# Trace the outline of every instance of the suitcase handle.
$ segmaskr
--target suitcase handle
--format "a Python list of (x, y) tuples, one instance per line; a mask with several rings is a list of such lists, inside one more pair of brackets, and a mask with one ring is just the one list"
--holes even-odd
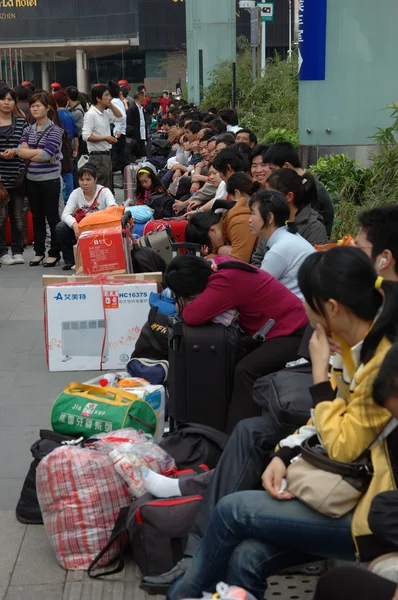
[(176, 256), (180, 250), (185, 250), (192, 251), (189, 253), (193, 253), (200, 256), (201, 247), (199, 244), (186, 242), (181, 242), (183, 243), (172, 243), (171, 246), (173, 254), (173, 256)]

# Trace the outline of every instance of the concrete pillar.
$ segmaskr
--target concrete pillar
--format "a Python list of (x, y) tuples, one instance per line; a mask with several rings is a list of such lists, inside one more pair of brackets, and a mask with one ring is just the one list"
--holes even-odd
[[(370, 139), (378, 127), (385, 127), (391, 124), (390, 111), (382, 109), (397, 100), (398, 87), (395, 75), (396, 68), (398, 5), (397, 0), (384, 0), (379, 10), (372, 0), (299, 0), (299, 45), (302, 63), (300, 73), (299, 94), (300, 98), (299, 137), (305, 165), (316, 161), (318, 157), (326, 154), (347, 152), (351, 157), (365, 162), (370, 152), (374, 150), (374, 142)], [(324, 77), (317, 77), (316, 58), (323, 56)], [(326, 12), (326, 28), (324, 18), (322, 22), (314, 17), (322, 7)]]
[(41, 86), (43, 90), (50, 91), (50, 81), (49, 76), (48, 65), (47, 61), (41, 61), (41, 70), (42, 82)]
[(76, 49), (76, 73), (77, 87), (81, 92), (85, 93), (89, 93), (90, 90), (88, 66), (87, 53), (81, 49)]

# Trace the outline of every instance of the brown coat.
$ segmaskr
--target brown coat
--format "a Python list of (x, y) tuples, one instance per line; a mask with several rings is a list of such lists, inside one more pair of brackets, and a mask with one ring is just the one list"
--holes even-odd
[(237, 202), (233, 208), (228, 211), (222, 221), (222, 229), (225, 241), (232, 247), (231, 257), (250, 263), (252, 254), (257, 242), (256, 236), (249, 231), (249, 220), (251, 213), (246, 200), (243, 198)]

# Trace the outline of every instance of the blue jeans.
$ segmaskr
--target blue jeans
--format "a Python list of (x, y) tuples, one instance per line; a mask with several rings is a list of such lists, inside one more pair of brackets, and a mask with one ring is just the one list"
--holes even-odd
[(203, 591), (214, 592), (216, 584), (220, 581), (245, 588), (257, 598), (262, 600), (267, 587), (267, 578), (279, 570), (307, 562), (315, 557), (332, 557), (355, 561), (355, 546), (350, 532), (351, 514), (347, 515), (341, 519), (331, 519), (316, 512), (298, 500), (284, 501), (275, 500), (264, 491), (242, 491), (224, 497), (217, 505), (213, 513), (204, 537), (184, 577), (169, 591), (168, 598), (172, 600), (201, 597)]
[(73, 172), (69, 173), (65, 173), (62, 177), (63, 181), (63, 187), (62, 191), (65, 204), (66, 204), (68, 200), (70, 195), (74, 189), (73, 174)]

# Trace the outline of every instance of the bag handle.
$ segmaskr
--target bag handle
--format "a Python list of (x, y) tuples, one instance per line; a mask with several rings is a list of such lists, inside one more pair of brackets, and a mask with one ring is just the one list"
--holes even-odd
[(113, 574), (120, 573), (125, 568), (125, 551), (128, 544), (128, 541), (121, 544), (119, 559), (117, 566), (113, 569), (109, 571), (92, 574), (92, 571), (97, 564), (108, 550), (112, 547), (114, 543), (118, 541), (126, 532), (127, 519), (130, 507), (128, 506), (120, 509), (120, 511), (110, 537), (107, 543), (94, 559), (88, 568), (88, 576), (93, 579)]
[(116, 388), (109, 386), (104, 387), (73, 382), (66, 386), (64, 393), (85, 393), (103, 397), (109, 400), (122, 402), (126, 400), (132, 402), (138, 399), (137, 395), (126, 391), (121, 388)]

